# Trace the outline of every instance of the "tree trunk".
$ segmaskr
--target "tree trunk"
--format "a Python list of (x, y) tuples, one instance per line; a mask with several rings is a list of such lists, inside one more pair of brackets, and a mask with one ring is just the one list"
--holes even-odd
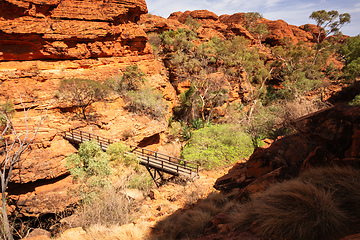
[(86, 117), (85, 108), (81, 108), (84, 120), (85, 119), (86, 121)]
[(6, 207), (6, 197), (5, 193), (6, 189), (4, 180), (3, 178), (1, 182), (2, 186), (2, 204), (1, 208), (2, 216), (2, 222), (4, 229), (5, 235), (7, 240), (13, 240), (13, 237), (10, 230), (10, 225), (7, 214)]

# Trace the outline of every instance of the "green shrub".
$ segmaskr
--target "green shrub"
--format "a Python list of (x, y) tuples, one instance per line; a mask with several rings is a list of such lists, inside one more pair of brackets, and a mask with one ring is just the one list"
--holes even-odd
[(126, 164), (124, 165), (128, 167), (131, 166), (135, 167), (138, 165), (139, 161), (137, 157), (133, 154), (129, 153), (130, 149), (131, 148), (125, 145), (125, 144), (121, 142), (117, 142), (110, 145), (107, 149), (106, 154), (109, 155), (109, 158), (111, 162)]
[(204, 126), (203, 122), (201, 118), (197, 118), (192, 121), (191, 122), (191, 127), (196, 130), (203, 128)]
[(148, 192), (149, 192), (154, 183), (152, 178), (148, 172), (146, 171), (139, 171), (132, 175), (129, 182), (129, 187), (141, 190), (147, 193)]
[(167, 111), (167, 106), (165, 102), (163, 100), (162, 95), (160, 92), (153, 90), (150, 88), (143, 88), (145, 89), (141, 89), (138, 91), (132, 91), (126, 94), (128, 103), (127, 108), (131, 111), (136, 113), (147, 114), (152, 116), (156, 118), (164, 117), (166, 115)]
[(91, 199), (96, 196), (98, 192), (105, 187), (110, 185), (110, 182), (108, 178), (112, 172), (109, 164), (108, 155), (104, 153), (98, 144), (94, 141), (89, 141), (81, 144), (77, 154), (73, 154), (69, 155), (66, 159), (66, 167), (69, 168), (70, 173), (79, 184), (75, 192), (79, 195), (83, 202), (91, 202)]
[(356, 96), (355, 97), (351, 102), (348, 103), (351, 105), (360, 105), (360, 95), (358, 95)]
[(182, 139), (186, 141), (191, 139), (192, 135), (191, 129), (187, 124), (183, 124), (181, 128), (181, 135)]
[(73, 175), (75, 179), (83, 180), (90, 177), (94, 176), (103, 178), (111, 174), (111, 168), (110, 168), (107, 154), (103, 152), (99, 145), (94, 141), (89, 141), (81, 144), (78, 151), (78, 154), (72, 154), (67, 157), (67, 161), (66, 165), (69, 169), (71, 174)]
[(192, 137), (189, 143), (184, 148), (182, 152), (182, 156), (186, 160), (196, 162), (206, 169), (213, 169), (222, 166), (231, 164), (239, 160), (247, 158), (252, 154), (254, 148), (250, 136), (234, 125), (226, 124), (221, 125), (215, 125), (192, 132)]
[(339, 51), (339, 52), (343, 57), (345, 60), (345, 67), (341, 70), (345, 73), (345, 77), (349, 80), (356, 81), (356, 80), (360, 75), (360, 35), (357, 36), (348, 38), (344, 44), (343, 43)]
[(136, 91), (140, 89), (140, 88), (146, 80), (145, 77), (145, 73), (139, 69), (138, 65), (134, 64), (134, 65), (127, 66), (123, 73), (123, 75), (119, 76), (115, 76), (115, 77), (109, 80), (108, 79), (107, 85), (115, 91), (119, 92), (121, 94), (125, 94), (129, 91)]
[[(6, 124), (9, 119), (10, 118), (14, 115), (15, 111), (13, 103), (11, 101), (7, 100), (4, 104), (0, 104), (0, 126), (5, 126)], [(8, 120), (7, 119), (5, 118), (8, 118)]]
[(189, 16), (186, 21), (185, 24), (186, 25), (190, 27), (193, 31), (196, 31), (201, 25), (198, 21), (190, 16)]

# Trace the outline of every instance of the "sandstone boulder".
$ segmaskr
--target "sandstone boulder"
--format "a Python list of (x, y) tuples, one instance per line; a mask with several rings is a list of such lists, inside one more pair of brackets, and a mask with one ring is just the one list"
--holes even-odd
[(188, 26), (184, 24), (179, 22), (178, 20), (172, 19), (167, 19), (159, 16), (147, 14), (143, 14), (145, 15), (141, 15), (140, 20), (138, 23), (141, 28), (147, 33), (153, 32), (154, 33), (161, 33), (168, 30), (175, 30), (181, 28), (186, 29), (189, 27)]

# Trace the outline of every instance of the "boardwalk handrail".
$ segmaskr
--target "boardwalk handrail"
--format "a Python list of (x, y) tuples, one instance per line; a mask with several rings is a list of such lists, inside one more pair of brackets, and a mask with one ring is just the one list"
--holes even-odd
[[(144, 148), (137, 146), (132, 145), (128, 145), (131, 149), (130, 153), (133, 153), (138, 156), (142, 160), (142, 164), (155, 168), (160, 169), (164, 172), (169, 172), (173, 171), (179, 174), (179, 173), (188, 174), (192, 175), (193, 172), (198, 173), (199, 169), (199, 165), (195, 163), (178, 158)], [(74, 129), (67, 131), (62, 130), (58, 129), (63, 133), (65, 138), (76, 142), (81, 143), (86, 141), (95, 140), (99, 144), (102, 149), (106, 150), (109, 145), (118, 141), (114, 141), (114, 140), (80, 130)]]

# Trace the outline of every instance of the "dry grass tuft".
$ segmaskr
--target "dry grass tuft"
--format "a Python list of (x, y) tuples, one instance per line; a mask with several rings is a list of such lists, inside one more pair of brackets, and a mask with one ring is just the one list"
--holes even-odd
[(230, 210), (231, 214), (230, 224), (237, 229), (248, 230), (250, 229), (259, 236), (267, 238), (301, 240), (324, 240), (335, 239), (344, 235), (347, 231), (351, 229), (351, 224), (357, 221), (360, 217), (360, 171), (350, 167), (335, 167), (322, 168), (312, 169), (302, 174), (299, 178), (274, 185), (269, 188), (261, 195), (257, 198), (245, 204), (240, 204)]
[(340, 208), (347, 213), (347, 215), (354, 219), (360, 219), (360, 170), (350, 167), (341, 167), (336, 166), (332, 167), (320, 168), (311, 169), (307, 171), (300, 175), (299, 179), (304, 182), (314, 184), (317, 188), (332, 192), (334, 200), (340, 204)]
[(107, 227), (100, 225), (95, 225), (90, 227), (87, 232), (86, 239), (87, 240), (105, 240), (109, 239), (128, 240), (144, 240), (148, 239), (149, 232), (149, 228), (148, 224), (144, 223), (134, 224), (132, 223), (120, 226)]
[(349, 220), (345, 213), (340, 209), (339, 205), (333, 199), (333, 194), (318, 188), (311, 184), (301, 182), (297, 180), (291, 180), (281, 184), (275, 185), (262, 194), (260, 198), (255, 200), (252, 204), (253, 212), (256, 222), (253, 227), (254, 232), (260, 236), (267, 237), (272, 236), (280, 239), (305, 240), (312, 240), (331, 239), (342, 234)]
[(210, 222), (218, 213), (222, 212), (227, 205), (228, 201), (226, 197), (218, 193), (212, 193), (205, 199), (200, 199), (196, 205), (192, 206), (192, 208), (188, 210), (179, 210), (174, 213), (170, 216), (159, 222), (154, 226), (151, 239), (155, 240), (187, 239), (194, 239), (203, 232), (206, 228), (210, 226)]
[(130, 218), (131, 200), (127, 196), (123, 194), (118, 190), (111, 186), (105, 188), (91, 198), (91, 202), (84, 204), (78, 213), (80, 225), (85, 228), (89, 227), (93, 225), (101, 225), (105, 226), (120, 225), (126, 224), (130, 222)]

